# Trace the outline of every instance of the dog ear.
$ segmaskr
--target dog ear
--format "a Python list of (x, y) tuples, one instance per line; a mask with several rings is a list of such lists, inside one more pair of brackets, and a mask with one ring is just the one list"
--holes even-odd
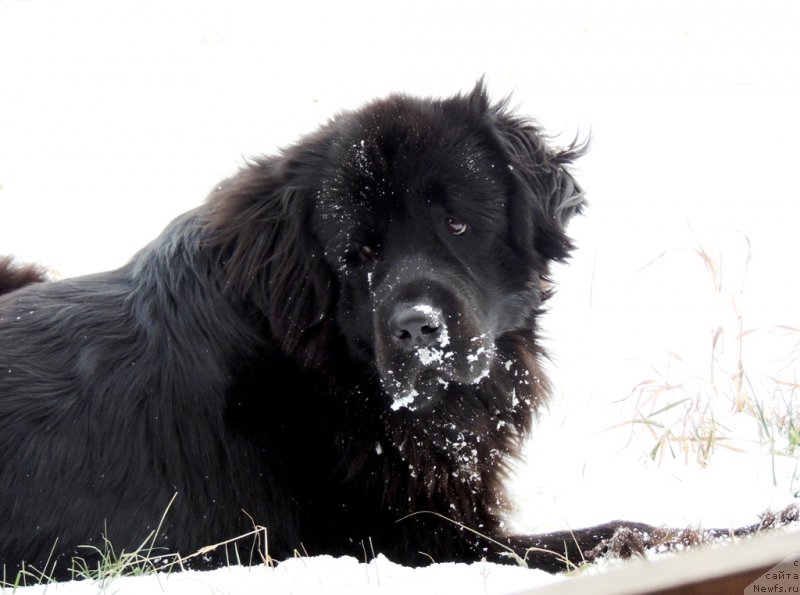
[(17, 264), (11, 256), (0, 256), (0, 295), (13, 291), (29, 284), (40, 282), (47, 280), (47, 275), (45, 271), (37, 265), (31, 264)]
[(574, 143), (565, 149), (556, 150), (548, 147), (540, 129), (532, 122), (506, 113), (506, 101), (493, 108), (494, 124), (502, 150), (505, 154), (515, 187), (511, 202), (510, 213), (513, 237), (522, 250), (534, 250), (549, 260), (564, 261), (574, 247), (565, 230), (568, 221), (585, 206), (585, 198), (583, 192), (567, 168), (569, 164), (586, 152), (589, 143)]
[(308, 228), (308, 209), (312, 183), (298, 158), (283, 156), (256, 160), (249, 163), (238, 174), (219, 185), (207, 200), (207, 228), (209, 241), (224, 272), (225, 289), (239, 298), (245, 306), (255, 307), (265, 316), (271, 333), (284, 352), (306, 365), (320, 362), (319, 356), (324, 350), (322, 344), (333, 301), (333, 278), (322, 257), (321, 249)]

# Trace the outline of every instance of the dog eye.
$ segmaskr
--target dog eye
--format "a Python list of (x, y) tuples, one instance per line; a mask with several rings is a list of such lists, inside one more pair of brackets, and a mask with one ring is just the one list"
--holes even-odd
[(346, 251), (344, 257), (348, 267), (355, 269), (368, 262), (375, 259), (377, 255), (375, 248), (366, 244), (355, 244)]
[(447, 217), (445, 221), (447, 228), (448, 232), (453, 235), (461, 235), (466, 232), (468, 227), (466, 223), (458, 221), (451, 217)]
[(363, 245), (359, 250), (359, 256), (363, 262), (365, 262), (374, 259), (376, 255), (374, 249), (367, 245)]
[(376, 253), (375, 249), (368, 245), (364, 244), (362, 245), (355, 245), (348, 249), (345, 254), (345, 261), (350, 268), (357, 268), (372, 260), (376, 257)]

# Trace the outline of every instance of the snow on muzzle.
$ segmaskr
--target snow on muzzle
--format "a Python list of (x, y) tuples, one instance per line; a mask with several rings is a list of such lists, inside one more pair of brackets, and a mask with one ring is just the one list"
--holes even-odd
[(454, 385), (475, 384), (488, 375), (494, 354), (494, 338), (489, 329), (482, 328), (481, 317), (476, 315), (475, 309), (444, 287), (427, 283), (423, 293), (411, 285), (382, 301), (375, 310), (376, 359), (384, 389), (392, 399), (392, 409), (408, 408), (412, 410), (436, 403)]

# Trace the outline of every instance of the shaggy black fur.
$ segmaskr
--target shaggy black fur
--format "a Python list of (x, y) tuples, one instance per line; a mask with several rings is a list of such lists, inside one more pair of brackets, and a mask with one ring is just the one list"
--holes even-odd
[(43, 281), (46, 279), (46, 273), (41, 268), (34, 265), (20, 265), (14, 262), (14, 259), (8, 256), (0, 256), (0, 295), (10, 292), (32, 283)]
[[(64, 577), (69, 556), (90, 557), (105, 535), (116, 551), (136, 549), (157, 526), (175, 493), (155, 542), (160, 551), (187, 553), (251, 531), (254, 522), (268, 528), (270, 555), (280, 560), (298, 551), (362, 555), (364, 544), (406, 564), (496, 557), (503, 549), (465, 527), (524, 551), (530, 544), (579, 557), (614, 532), (615, 523), (581, 532), (529, 537), (504, 537), (500, 518), (507, 504), (500, 484), (547, 395), (536, 330), (550, 262), (566, 259), (572, 246), (563, 228), (584, 202), (566, 167), (581, 151), (549, 149), (536, 125), (489, 101), (480, 83), (471, 94), (440, 100), (394, 96), (340, 116), (279, 155), (257, 159), (214, 191), (203, 205), (173, 221), (159, 237), (118, 270), (68, 280), (30, 284), (0, 298), (0, 562), (7, 565), (57, 563), (55, 574)], [(39, 278), (5, 266), (0, 275), (5, 292)], [(564, 568), (556, 556), (534, 552), (527, 558), (542, 568)], [(204, 559), (214, 565), (233, 553), (219, 547)]]

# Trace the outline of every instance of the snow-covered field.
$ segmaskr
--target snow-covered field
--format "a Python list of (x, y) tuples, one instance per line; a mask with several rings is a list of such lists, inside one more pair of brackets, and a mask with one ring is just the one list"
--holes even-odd
[[(574, 527), (620, 517), (662, 524), (730, 526), (754, 522), (763, 509), (787, 504), (799, 490), (800, 330), (797, 217), (800, 192), (794, 179), (800, 155), (800, 5), (793, 2), (605, 2), (451, 1), (284, 3), (129, 0), (0, 0), (0, 252), (47, 264), (64, 277), (118, 266), (177, 214), (193, 206), (246, 156), (289, 144), (337, 111), (393, 91), (441, 95), (468, 89), (482, 73), (497, 98), (513, 92), (513, 103), (567, 143), (576, 133), (592, 135), (592, 151), (575, 169), (592, 207), (570, 227), (580, 249), (571, 263), (555, 272), (559, 290), (544, 321), (556, 395), (550, 410), (537, 424), (527, 460), (509, 485), (518, 506), (509, 523), (524, 531)], [(349, 593), (504, 593), (553, 581), (543, 573), (483, 564), (406, 570), (382, 558), (361, 566), (351, 559), (305, 558), (272, 569), (233, 569), (164, 578), (127, 579), (111, 587), (124, 593), (190, 592)], [(48, 592), (90, 592), (97, 587), (81, 583)], [(744, 374), (737, 377), (740, 348)]]

